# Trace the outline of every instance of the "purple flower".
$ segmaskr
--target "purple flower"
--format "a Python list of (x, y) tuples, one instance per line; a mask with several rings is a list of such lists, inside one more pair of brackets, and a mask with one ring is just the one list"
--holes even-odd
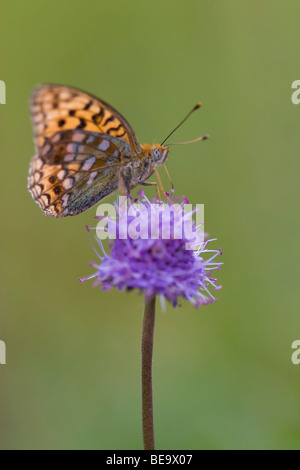
[(141, 192), (141, 200), (136, 200), (121, 210), (116, 204), (117, 219), (108, 218), (98, 217), (101, 222), (101, 227), (96, 228), (97, 231), (114, 237), (110, 244), (110, 255), (106, 254), (101, 240), (96, 237), (98, 243), (101, 248), (101, 254), (97, 252), (101, 262), (90, 264), (96, 269), (95, 273), (88, 277), (80, 279), (81, 282), (95, 278), (95, 286), (101, 285), (103, 291), (117, 286), (121, 290), (128, 290), (137, 289), (145, 293), (146, 299), (150, 299), (154, 294), (160, 296), (162, 302), (166, 299), (176, 306), (180, 298), (184, 298), (195, 306), (203, 305), (216, 301), (209, 289), (219, 290), (222, 286), (216, 286), (216, 279), (212, 276), (215, 269), (219, 270), (222, 263), (216, 263), (215, 258), (222, 253), (221, 250), (208, 249), (208, 245), (215, 240), (206, 240), (200, 226), (191, 221), (191, 213), (187, 213), (183, 208), (187, 201), (184, 197), (182, 204), (175, 204), (175, 200), (164, 203), (156, 201), (151, 203)]

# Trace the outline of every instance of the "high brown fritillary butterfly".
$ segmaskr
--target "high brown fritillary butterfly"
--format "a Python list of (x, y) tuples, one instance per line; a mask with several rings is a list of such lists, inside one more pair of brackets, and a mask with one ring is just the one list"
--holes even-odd
[[(162, 145), (140, 145), (134, 131), (124, 117), (108, 104), (93, 95), (72, 87), (53, 85), (41, 85), (34, 90), (30, 105), (35, 134), (36, 154), (31, 163), (28, 184), (29, 191), (46, 215), (60, 218), (76, 215), (90, 208), (103, 198), (118, 189), (124, 194), (128, 193), (139, 184), (146, 185), (157, 184), (145, 182), (159, 166), (165, 164), (170, 149)], [(202, 140), (205, 136), (195, 140)]]

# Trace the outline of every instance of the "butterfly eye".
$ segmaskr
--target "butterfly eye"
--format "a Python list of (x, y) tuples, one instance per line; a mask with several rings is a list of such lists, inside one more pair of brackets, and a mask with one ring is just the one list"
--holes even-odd
[(159, 150), (158, 149), (154, 149), (153, 154), (155, 160), (159, 160), (161, 156), (161, 154)]

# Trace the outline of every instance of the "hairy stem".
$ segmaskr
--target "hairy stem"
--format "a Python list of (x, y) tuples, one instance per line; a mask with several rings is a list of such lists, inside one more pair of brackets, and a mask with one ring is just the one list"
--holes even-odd
[(153, 344), (155, 317), (155, 308), (156, 298), (154, 295), (150, 300), (145, 302), (145, 309), (143, 322), (142, 343), (142, 407), (143, 429), (143, 434), (144, 450), (155, 450), (154, 435), (153, 410), (152, 378), (152, 366)]

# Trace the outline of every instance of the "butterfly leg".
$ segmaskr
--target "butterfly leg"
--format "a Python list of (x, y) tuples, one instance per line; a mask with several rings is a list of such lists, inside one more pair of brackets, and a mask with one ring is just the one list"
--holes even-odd
[(169, 172), (167, 168), (166, 164), (163, 165), (166, 173), (170, 181), (171, 185), (171, 192), (174, 193), (175, 189), (174, 184), (172, 180)]
[(162, 201), (161, 196), (161, 195), (157, 182), (142, 182), (141, 185), (144, 186), (155, 186), (156, 192), (157, 192), (157, 196), (159, 201)]
[(169, 196), (169, 194), (165, 192), (160, 176), (156, 168), (154, 168), (154, 171), (156, 175), (158, 182), (160, 188), (168, 202), (171, 203)]
[(126, 195), (126, 188), (122, 177), (121, 174), (120, 169), (118, 172), (118, 188), (122, 196)]
[(118, 172), (119, 186), (119, 192), (120, 190), (122, 196), (127, 196), (127, 198), (130, 194), (130, 189), (131, 191), (130, 185), (132, 177), (131, 176), (131, 172), (127, 169), (125, 170), (120, 168)]

